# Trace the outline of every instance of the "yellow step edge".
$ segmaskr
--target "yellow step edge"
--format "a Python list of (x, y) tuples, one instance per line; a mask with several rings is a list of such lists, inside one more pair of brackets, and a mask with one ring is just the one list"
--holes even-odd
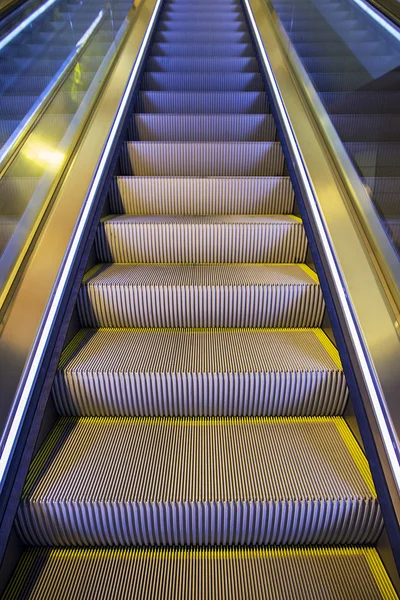
[(339, 419), (334, 422), (353, 459), (363, 479), (372, 495), (377, 498), (377, 496), (370, 469), (369, 464), (366, 457), (358, 443), (355, 437), (346, 423), (344, 419)]

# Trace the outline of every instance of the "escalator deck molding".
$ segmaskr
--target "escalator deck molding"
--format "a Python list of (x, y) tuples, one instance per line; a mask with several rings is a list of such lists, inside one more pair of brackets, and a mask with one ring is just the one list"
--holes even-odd
[[(60, 419), (60, 421), (32, 463), (17, 516), (17, 528), (24, 541), (31, 545), (165, 545), (368, 544), (375, 542), (381, 530), (382, 523), (378, 501), (358, 467), (366, 458), (355, 444), (351, 450), (344, 440), (340, 418), (227, 419), (117, 418), (89, 419)], [(65, 473), (69, 473), (69, 485), (65, 486)], [(308, 449), (307, 462), (303, 457), (304, 448)]]
[(110, 208), (112, 212), (117, 214), (148, 215), (247, 215), (288, 214), (293, 210), (294, 192), (289, 177), (210, 177), (206, 178), (194, 177), (137, 177), (117, 177), (112, 182), (109, 193)]
[(6, 591), (4, 600), (49, 600), (72, 598), (90, 600), (98, 599), (100, 589), (103, 597), (111, 600), (123, 598), (161, 600), (168, 598), (188, 600), (224, 599), (241, 600), (252, 598), (266, 599), (277, 598), (284, 600), (302, 599), (357, 600), (395, 600), (397, 596), (376, 550), (368, 548), (256, 549), (195, 550), (111, 548), (103, 549), (31, 549), (24, 553), (17, 570)]
[(102, 416), (107, 415), (152, 416), (242, 416), (247, 414), (255, 416), (286, 416), (341, 415), (348, 399), (348, 391), (337, 350), (321, 330), (315, 329), (296, 330), (278, 329), (263, 330), (211, 329), (196, 330), (184, 329), (102, 329), (98, 330), (81, 330), (64, 351), (56, 374), (52, 393), (58, 411), (63, 415)]

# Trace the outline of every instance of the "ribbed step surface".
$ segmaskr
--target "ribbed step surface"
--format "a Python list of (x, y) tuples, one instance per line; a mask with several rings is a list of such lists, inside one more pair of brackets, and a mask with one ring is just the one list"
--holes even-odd
[(82, 330), (64, 351), (54, 383), (53, 396), (59, 413), (66, 415), (146, 415), (204, 416), (209, 415), (328, 415), (341, 414), (347, 399), (347, 389), (338, 353), (326, 336), (318, 329), (290, 330), (268, 329), (260, 330), (210, 329), (206, 330), (104, 329), (105, 330)]
[(197, 72), (189, 72), (179, 73), (171, 72), (167, 73), (155, 72), (147, 72), (143, 75), (142, 82), (142, 90), (159, 91), (198, 91), (202, 92), (207, 91), (213, 92), (218, 91), (263, 91), (264, 87), (261, 75), (257, 73), (225, 72), (211, 72), (207, 73)]
[(195, 177), (159, 177), (118, 177), (113, 180), (109, 193), (110, 209), (116, 213), (126, 213), (134, 215), (243, 215), (287, 214), (293, 210), (294, 194), (289, 177), (209, 177), (205, 178)]
[[(254, 51), (250, 43), (225, 43), (221, 42), (212, 44), (206, 43), (194, 42), (189, 44), (179, 43), (156, 43), (152, 45), (151, 56), (166, 56), (177, 57), (186, 56), (237, 57), (254, 57)], [(265, 91), (263, 87), (261, 91)]]
[(63, 600), (70, 597), (80, 600), (98, 600), (100, 589), (106, 599), (163, 600), (167, 598), (177, 600), (206, 600), (210, 598), (217, 600), (241, 600), (258, 599), (305, 600), (327, 598), (331, 600), (395, 600), (396, 594), (376, 551), (370, 548), (327, 549), (185, 550), (88, 549), (60, 550), (35, 549), (25, 552), (19, 564), (18, 569), (4, 596), (4, 600)]
[(226, 57), (150, 57), (146, 65), (146, 70), (149, 72), (215, 72), (221, 71), (244, 72), (258, 72), (258, 66), (255, 57), (238, 57), (234, 58)]
[(18, 529), (27, 543), (42, 545), (189, 545), (363, 543), (374, 541), (381, 530), (380, 512), (367, 462), (342, 418), (286, 419), (216, 419), (204, 420), (182, 419), (61, 419), (32, 463), (17, 516)]
[(238, 92), (234, 94), (227, 92), (208, 92), (210, 93), (198, 92), (194, 93), (188, 92), (154, 92), (148, 91), (139, 93), (136, 108), (136, 113), (191, 114), (213, 114), (220, 113), (235, 114), (239, 113), (260, 114), (270, 113), (267, 98), (265, 92)]
[(93, 276), (89, 273), (82, 286), (78, 298), (78, 309), (83, 327), (317, 327), (321, 325), (325, 305), (318, 281), (313, 272), (303, 265), (278, 265), (244, 264), (198, 265), (182, 264), (159, 265), (155, 264), (121, 265), (116, 264), (94, 269)]
[(103, 219), (97, 231), (96, 242), (97, 256), (101, 262), (136, 263), (233, 263), (284, 262), (291, 263), (304, 262), (307, 248), (307, 241), (301, 220), (292, 216), (250, 216), (178, 217), (158, 216), (140, 217), (120, 215)]
[(284, 160), (281, 144), (277, 142), (252, 142), (246, 143), (206, 142), (188, 143), (178, 142), (128, 142), (123, 146), (120, 159), (123, 175), (166, 176), (266, 176), (283, 174)]
[(163, 141), (174, 142), (178, 141), (191, 142), (196, 141), (203, 142), (250, 141), (248, 142), (271, 141), (276, 141), (276, 129), (273, 116), (264, 114), (256, 115), (184, 115), (180, 114), (172, 115), (135, 114), (130, 124), (129, 135), (131, 140), (146, 141)]
[[(188, 31), (160, 31), (155, 34), (154, 41), (157, 43), (165, 43), (169, 42), (172, 43), (215, 43), (216, 39), (215, 32), (203, 31), (204, 32)], [(250, 43), (250, 37), (248, 33), (244, 32), (218, 32), (218, 43)]]

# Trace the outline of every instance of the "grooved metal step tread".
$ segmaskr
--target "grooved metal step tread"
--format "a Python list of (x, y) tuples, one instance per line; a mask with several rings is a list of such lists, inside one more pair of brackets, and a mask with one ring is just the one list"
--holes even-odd
[(277, 136), (275, 123), (272, 115), (258, 114), (205, 115), (163, 114), (137, 114), (132, 117), (128, 131), (129, 140), (147, 141), (188, 142), (198, 141), (203, 142), (219, 142), (236, 141), (249, 142), (276, 141)]
[(174, 545), (335, 544), (370, 543), (376, 540), (382, 526), (380, 511), (367, 461), (343, 419), (337, 418), (239, 418), (235, 419), (113, 418), (60, 419), (36, 456), (30, 468), (17, 515), (17, 527), (23, 539), (31, 545)]
[(319, 95), (328, 108), (330, 114), (351, 113), (367, 114), (371, 112), (384, 114), (391, 113), (400, 113), (400, 92), (396, 91), (378, 92), (364, 92), (357, 91), (353, 92), (324, 92)]
[[(216, 39), (215, 32), (205, 31), (201, 32), (195, 31), (160, 31), (155, 33), (154, 42), (166, 43), (215, 43)], [(246, 32), (220, 32), (218, 35), (218, 43), (250, 43), (250, 35)]]
[(178, 57), (185, 56), (199, 56), (203, 57), (207, 56), (248, 57), (254, 57), (254, 51), (251, 43), (229, 43), (223, 42), (210, 44), (208, 43), (190, 42), (192, 43), (154, 43), (151, 48), (150, 52), (150, 56), (174, 56)]
[(205, 177), (214, 176), (283, 176), (284, 158), (280, 142), (145, 142), (128, 142), (122, 146), (120, 158), (122, 175), (157, 176), (201, 176)]
[(120, 215), (107, 217), (101, 221), (96, 234), (96, 247), (98, 259), (102, 262), (135, 263), (158, 263), (247, 263), (270, 262), (295, 263), (306, 261), (307, 241), (301, 220), (297, 217), (280, 215), (270, 216), (229, 215), (208, 217), (159, 215), (143, 216)]
[(146, 72), (203, 72), (259, 72), (258, 64), (255, 57), (204, 57), (175, 57), (155, 56), (149, 58), (146, 64)]
[(273, 598), (283, 600), (305, 600), (327, 598), (331, 600), (396, 600), (397, 596), (376, 550), (362, 547), (284, 549), (276, 548), (207, 550), (141, 549), (116, 548), (104, 549), (33, 549), (25, 551), (4, 596), (4, 600), (63, 600), (69, 597), (79, 600), (98, 600), (100, 589), (103, 597), (112, 600), (128, 599), (143, 600), (205, 600), (211, 598), (218, 600), (269, 600)]
[(148, 91), (146, 92), (139, 92), (137, 102), (135, 108), (135, 112), (141, 113), (184, 114), (220, 114), (218, 113), (235, 114), (245, 113), (254, 114), (264, 114), (269, 113), (269, 107), (267, 97), (265, 92), (238, 92), (234, 94), (227, 92), (170, 92)]
[(77, 306), (82, 326), (87, 327), (319, 327), (322, 321), (325, 305), (316, 274), (304, 265), (242, 264), (110, 264), (96, 267), (86, 275), (78, 296)]
[(340, 137), (343, 142), (396, 142), (400, 141), (400, 119), (398, 114), (342, 114), (340, 115), (332, 115), (331, 119)]
[[(227, 24), (228, 26), (233, 23), (244, 23), (244, 17), (242, 12), (234, 11), (202, 11), (196, 12), (188, 11), (163, 11), (160, 21), (160, 24), (168, 22), (178, 25), (187, 25), (188, 29), (199, 24), (206, 26), (210, 23), (214, 24), (217, 21), (223, 20), (223, 24)], [(220, 25), (222, 30), (223, 26)]]
[(96, 416), (113, 415), (162, 415), (166, 416), (231, 415), (273, 416), (286, 415), (333, 415), (342, 413), (348, 396), (345, 380), (337, 350), (320, 329), (105, 329), (93, 330), (87, 329), (80, 332), (64, 350), (54, 382), (53, 397), (60, 414)]
[(1, 253), (4, 249), (15, 230), (19, 222), (19, 218), (15, 216), (0, 215), (0, 251)]
[(109, 192), (110, 207), (113, 212), (140, 215), (191, 215), (268, 214), (289, 213), (293, 210), (294, 200), (294, 191), (289, 177), (161, 177), (125, 177), (121, 176), (113, 179)]
[(207, 91), (264, 91), (264, 86), (262, 78), (259, 73), (219, 72), (163, 72), (145, 72), (142, 78), (141, 89), (153, 91), (198, 91), (202, 92)]
[(191, 31), (189, 30), (198, 31), (208, 31), (210, 30), (215, 31), (217, 37), (219, 32), (234, 31), (247, 31), (247, 27), (245, 22), (243, 19), (237, 20), (220, 20), (216, 21), (211, 18), (207, 20), (206, 19), (202, 20), (172, 19), (161, 18), (159, 22), (159, 30), (161, 31), (165, 30), (170, 31)]

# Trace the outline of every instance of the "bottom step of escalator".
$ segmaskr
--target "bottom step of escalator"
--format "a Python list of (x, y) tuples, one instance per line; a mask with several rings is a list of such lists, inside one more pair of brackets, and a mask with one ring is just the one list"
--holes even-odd
[(97, 598), (148, 600), (162, 599), (193, 600), (211, 598), (215, 600), (256, 599), (305, 600), (325, 598), (331, 600), (394, 600), (396, 595), (376, 550), (361, 548), (302, 549), (164, 550), (104, 549), (64, 549), (60, 550), (34, 549), (26, 551), (5, 594), (5, 599), (54, 600), (68, 598), (91, 600)]

